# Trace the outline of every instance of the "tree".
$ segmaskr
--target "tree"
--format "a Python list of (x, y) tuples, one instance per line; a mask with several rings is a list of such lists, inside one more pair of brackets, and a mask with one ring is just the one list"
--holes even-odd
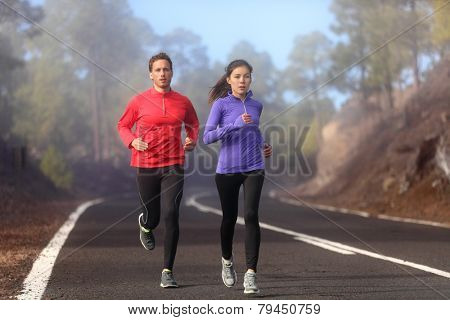
[[(82, 2), (67, 0), (48, 0), (45, 4), (46, 19), (43, 23), (57, 38), (69, 45), (65, 46), (46, 34), (32, 45), (33, 64), (50, 67), (31, 67), (34, 73), (30, 85), (29, 92), (43, 88), (38, 95), (53, 93), (46, 97), (52, 101), (59, 96), (58, 107), (55, 102), (52, 107), (60, 112), (47, 112), (53, 120), (47, 120), (51, 132), (64, 131), (65, 143), (72, 140), (71, 136), (79, 134), (77, 143), (69, 145), (72, 152), (79, 156), (92, 156), (93, 160), (108, 159), (121, 150), (119, 145), (112, 140), (116, 137), (115, 126), (119, 114), (123, 109), (128, 99), (139, 91), (136, 87), (148, 86), (148, 55), (145, 49), (152, 48), (157, 39), (148, 24), (134, 17), (126, 1), (99, 0)], [(39, 102), (29, 100), (30, 107), (39, 110)], [(47, 89), (38, 83), (45, 78)], [(77, 126), (71, 127), (74, 118), (78, 120)], [(91, 130), (91, 139), (87, 135), (86, 126)], [(60, 129), (55, 127), (62, 123), (67, 124)], [(51, 101), (45, 108), (51, 108)], [(55, 142), (56, 147), (63, 145)], [(56, 121), (58, 115), (63, 118)], [(72, 117), (78, 112), (79, 116)]]
[(298, 94), (305, 95), (312, 92), (313, 101), (317, 101), (324, 95), (325, 90), (315, 90), (329, 78), (329, 71), (331, 64), (330, 54), (331, 48), (331, 41), (325, 35), (320, 32), (313, 32), (309, 34), (297, 36), (294, 42), (294, 46), (289, 56), (289, 64), (286, 70), (286, 80), (287, 78), (286, 88), (291, 90)]
[(202, 44), (201, 38), (197, 35), (190, 31), (182, 28), (178, 28), (160, 38), (160, 45), (161, 51), (167, 51), (174, 63), (176, 72), (174, 80), (177, 80), (176, 76), (195, 70), (203, 69), (205, 66), (208, 67), (209, 61), (206, 46)]
[[(374, 1), (335, 0), (332, 5), (332, 10), (336, 16), (336, 22), (331, 29), (342, 38), (335, 47), (332, 54), (333, 60), (333, 73), (339, 72), (362, 58), (367, 57), (351, 70), (341, 77), (334, 85), (340, 90), (350, 92), (359, 91), (365, 100), (372, 92), (384, 92), (389, 106), (394, 107), (393, 92), (394, 83), (403, 81), (402, 73), (407, 70), (412, 70), (412, 78), (417, 87), (420, 83), (420, 60), (430, 46), (427, 39), (428, 27), (426, 21), (420, 24), (378, 50), (386, 41), (415, 23), (426, 10), (417, 5), (425, 2), (418, 0), (386, 1), (372, 2)], [(379, 51), (369, 56), (375, 49)]]
[[(426, 20), (417, 25), (412, 29), (410, 30), (399, 39), (399, 45), (406, 49), (407, 61), (410, 61), (409, 67), (412, 71), (413, 83), (417, 89), (421, 83), (421, 59), (426, 55), (433, 54), (432, 49), (431, 51), (432, 45), (430, 39), (430, 21)], [(398, 4), (399, 18), (403, 19), (402, 23), (405, 28), (415, 24), (419, 19), (419, 18), (424, 16), (428, 13), (430, 8), (427, 0), (403, 0)]]
[[(401, 73), (408, 65), (409, 58), (411, 51), (400, 41), (393, 41), (371, 56), (367, 59), (368, 65), (368, 81), (376, 90), (384, 93), (388, 101), (388, 105), (391, 109), (394, 107), (393, 88), (394, 81), (400, 78)], [(366, 13), (368, 43), (371, 50), (376, 49), (386, 41), (406, 28), (404, 11), (399, 10), (400, 3), (383, 1), (372, 8), (371, 11)]]
[(25, 64), (25, 49), (22, 42), (17, 39), (30, 38), (37, 34), (36, 30), (29, 22), (18, 15), (13, 11), (16, 10), (28, 17), (34, 21), (39, 21), (43, 16), (41, 6), (31, 6), (28, 1), (19, 0), (6, 0), (5, 3), (0, 5), (0, 107), (0, 138), (7, 139), (11, 136), (12, 121), (15, 109), (14, 92), (21, 82), (17, 80), (17, 73)]
[[(374, 6), (373, 1), (367, 0), (362, 0), (358, 1), (352, 0), (333, 0), (330, 10), (335, 14), (335, 23), (331, 25), (331, 30), (341, 38), (331, 53), (331, 58), (333, 62), (331, 70), (334, 75), (343, 70), (368, 54), (369, 50), (368, 37), (366, 31), (366, 20), (367, 12), (370, 12)], [(363, 61), (354, 68), (347, 72), (333, 83), (336, 88), (343, 92), (350, 92), (359, 91), (365, 99), (368, 97), (370, 89), (367, 83), (367, 62)]]
[[(438, 51), (441, 58), (450, 51), (450, 5), (446, 5), (442, 10), (435, 15), (433, 19), (432, 30), (432, 40)], [(439, 8), (445, 4), (446, 0), (433, 0), (432, 2), (434, 11)]]
[[(25, 67), (22, 85), (16, 90), (15, 97), (20, 106), (14, 113), (14, 133), (24, 138), (30, 146), (33, 154), (40, 155), (52, 144), (59, 152), (69, 155), (74, 147), (88, 143), (89, 139), (84, 133), (88, 131), (89, 126), (87, 126), (83, 117), (82, 96), (77, 88), (80, 88), (80, 80), (75, 73), (75, 66), (65, 61), (64, 57), (65, 53), (52, 39), (43, 35), (33, 41), (39, 50), (39, 54), (28, 60)], [(85, 152), (77, 155), (75, 159), (82, 155), (86, 156)]]
[(61, 188), (68, 190), (71, 188), (73, 180), (73, 174), (67, 164), (63, 156), (54, 146), (50, 145), (45, 152), (41, 160), (40, 164), (40, 168), (44, 175), (46, 175), (53, 183), (56, 187)]
[(199, 117), (205, 121), (209, 112), (208, 103), (208, 91), (213, 86), (212, 79), (216, 78), (215, 74), (209, 64), (209, 60), (206, 47), (202, 42), (199, 36), (185, 29), (178, 28), (161, 38), (161, 50), (167, 51), (173, 61), (174, 67), (174, 76), (173, 87), (187, 96), (193, 103)]
[(319, 32), (313, 32), (309, 34), (297, 36), (294, 43), (294, 46), (289, 56), (289, 64), (286, 69), (285, 74), (286, 83), (285, 87), (307, 98), (302, 103), (309, 103), (314, 113), (314, 117), (317, 124), (314, 128), (316, 129), (315, 135), (319, 141), (321, 136), (320, 131), (329, 119), (328, 114), (334, 110), (334, 106), (326, 94), (326, 90), (316, 90), (329, 79), (329, 72), (331, 65), (330, 53), (332, 46), (331, 41), (323, 34)]

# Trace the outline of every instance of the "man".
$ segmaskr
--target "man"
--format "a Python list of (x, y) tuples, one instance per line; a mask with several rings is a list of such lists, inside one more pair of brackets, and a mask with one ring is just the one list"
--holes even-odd
[[(143, 205), (143, 212), (139, 216), (140, 241), (146, 250), (152, 250), (155, 246), (155, 238), (153, 232), (158, 225), (162, 213), (165, 223), (164, 252), (164, 263), (160, 286), (164, 288), (178, 287), (172, 272), (176, 253), (179, 235), (179, 208), (183, 192), (185, 151), (192, 151), (196, 145), (199, 125), (197, 116), (192, 104), (188, 98), (171, 89), (171, 82), (173, 75), (172, 61), (168, 55), (162, 52), (150, 58), (149, 63), (150, 78), (153, 82), (153, 87), (135, 96), (131, 99), (118, 123), (119, 135), (125, 146), (131, 149), (131, 166), (137, 168), (137, 180), (139, 195)], [(184, 122), (187, 136), (183, 145), (181, 141), (181, 129)], [(137, 126), (133, 132), (133, 126)]]

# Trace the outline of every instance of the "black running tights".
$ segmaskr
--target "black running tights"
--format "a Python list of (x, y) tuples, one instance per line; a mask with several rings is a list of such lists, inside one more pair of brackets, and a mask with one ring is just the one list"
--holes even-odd
[(221, 245), (223, 258), (230, 259), (232, 255), (233, 239), (235, 226), (238, 215), (238, 202), (240, 185), (244, 185), (244, 210), (245, 232), (245, 244), (246, 264), (248, 269), (252, 269), (256, 271), (259, 254), (260, 240), (260, 231), (258, 213), (259, 204), (264, 178), (264, 170), (256, 170), (245, 173), (216, 174), (215, 180), (219, 194), (223, 215), (221, 227)]
[(153, 230), (158, 226), (162, 214), (165, 224), (164, 251), (164, 268), (172, 270), (175, 258), (179, 236), (179, 208), (183, 192), (184, 176), (184, 168), (178, 165), (156, 168), (137, 168), (137, 181), (140, 198), (144, 207), (142, 223), (144, 227)]

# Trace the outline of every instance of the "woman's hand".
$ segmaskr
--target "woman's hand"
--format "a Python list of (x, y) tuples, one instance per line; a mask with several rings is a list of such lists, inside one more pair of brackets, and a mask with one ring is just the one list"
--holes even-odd
[(193, 140), (188, 137), (186, 137), (185, 142), (185, 144), (183, 146), (184, 150), (187, 151), (191, 151), (195, 148), (195, 144)]
[(144, 141), (143, 141), (141, 137), (138, 137), (131, 142), (131, 146), (138, 151), (144, 151), (148, 149), (148, 143)]
[(249, 124), (253, 122), (250, 114), (246, 113), (242, 114), (242, 119), (245, 124)]
[(270, 157), (272, 154), (272, 147), (271, 145), (266, 143), (266, 145), (265, 143), (263, 149), (264, 157), (266, 158)]

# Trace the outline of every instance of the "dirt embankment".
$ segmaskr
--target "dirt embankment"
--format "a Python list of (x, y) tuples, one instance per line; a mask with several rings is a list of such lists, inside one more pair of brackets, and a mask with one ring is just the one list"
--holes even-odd
[[(107, 196), (113, 193), (123, 193), (135, 187), (134, 181), (130, 181), (130, 172), (126, 170), (121, 171), (107, 165), (81, 164), (74, 166), (75, 184), (71, 192), (59, 190), (37, 169), (31, 159), (25, 168), (15, 168), (3, 156), (0, 166), (0, 299), (14, 299), (21, 289), (23, 281), (31, 269), (33, 262), (51, 239), (70, 213), (74, 211), (81, 202), (101, 196)], [(7, 150), (5, 143), (0, 140), (0, 150)]]
[(1, 221), (0, 232), (0, 299), (12, 299), (20, 291), (22, 282), (30, 270), (33, 262), (37, 256), (65, 220), (68, 214), (74, 210), (80, 201), (69, 195), (55, 188), (39, 171), (32, 167), (19, 170), (0, 165), (0, 217)]
[(365, 102), (356, 97), (349, 101), (329, 124), (325, 126), (322, 132), (323, 139), (317, 159), (318, 172), (311, 180), (295, 189), (295, 193), (312, 202), (318, 202), (337, 206), (363, 210), (376, 214), (383, 214), (450, 223), (450, 59), (445, 59), (430, 74), (419, 89), (412, 88), (395, 94), (396, 106), (392, 109), (387, 108), (380, 97), (372, 97)]

